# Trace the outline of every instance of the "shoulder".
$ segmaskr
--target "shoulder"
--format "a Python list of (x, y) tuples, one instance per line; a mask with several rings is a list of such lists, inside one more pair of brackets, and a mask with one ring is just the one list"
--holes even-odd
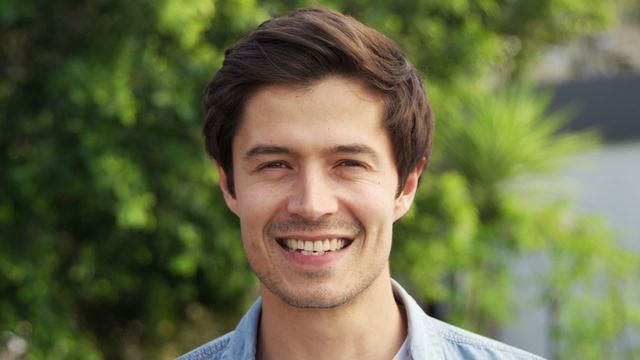
[(178, 358), (178, 360), (241, 360), (254, 359), (258, 326), (261, 312), (261, 299), (259, 298), (253, 305), (240, 321), (234, 331), (228, 333), (207, 343), (196, 349)]
[(542, 358), (519, 349), (460, 328), (428, 316), (411, 296), (396, 282), (391, 281), (397, 301), (403, 304), (407, 314), (410, 349), (413, 359), (419, 360), (426, 359), (448, 359), (481, 360), (489, 359), (494, 360), (541, 360)]
[(520, 360), (539, 360), (544, 359), (540, 357), (514, 347), (508, 345), (451, 325), (425, 315), (423, 319), (433, 331), (434, 335), (440, 344), (444, 357), (448, 358), (452, 357), (462, 359), (497, 359)]
[(192, 351), (177, 358), (177, 360), (217, 360), (222, 358), (222, 356), (228, 348), (232, 337), (234, 332), (232, 331), (201, 346), (193, 350)]

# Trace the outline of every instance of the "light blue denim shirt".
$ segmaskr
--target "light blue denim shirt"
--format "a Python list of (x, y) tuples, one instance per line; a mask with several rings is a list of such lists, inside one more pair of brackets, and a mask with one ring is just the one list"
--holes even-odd
[[(408, 324), (408, 337), (411, 359), (417, 360), (428, 359), (489, 359), (493, 360), (504, 359), (515, 360), (538, 359), (542, 358), (507, 345), (467, 331), (427, 316), (417, 303), (399, 284), (392, 280), (393, 289), (397, 300), (403, 304), (407, 314)], [(257, 333), (261, 310), (262, 299), (258, 299), (242, 319), (235, 330), (200, 347), (178, 358), (178, 360), (255, 360)]]

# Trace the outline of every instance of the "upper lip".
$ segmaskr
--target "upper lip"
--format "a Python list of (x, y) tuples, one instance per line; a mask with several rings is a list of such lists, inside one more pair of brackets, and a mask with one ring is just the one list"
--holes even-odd
[(315, 235), (307, 234), (289, 234), (285, 235), (276, 235), (275, 238), (279, 240), (293, 239), (307, 241), (316, 241), (328, 239), (333, 239), (333, 238), (345, 240), (352, 240), (354, 237), (350, 235), (336, 234), (319, 234)]

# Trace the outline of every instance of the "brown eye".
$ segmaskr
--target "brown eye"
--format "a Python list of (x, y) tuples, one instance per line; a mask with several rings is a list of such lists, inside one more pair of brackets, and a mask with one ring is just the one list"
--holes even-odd
[(366, 168), (365, 164), (359, 161), (347, 159), (348, 160), (343, 160), (338, 163), (338, 166), (347, 167), (359, 167)]
[(258, 167), (259, 170), (266, 169), (278, 169), (282, 168), (284, 169), (289, 168), (289, 166), (286, 162), (282, 161), (272, 161), (262, 164)]

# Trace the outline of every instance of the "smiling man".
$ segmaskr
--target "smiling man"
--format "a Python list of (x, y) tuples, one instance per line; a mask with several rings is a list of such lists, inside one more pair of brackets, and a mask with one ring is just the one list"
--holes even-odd
[(205, 95), (206, 119), (204, 130), (207, 150), (219, 167), (221, 188), (228, 208), (239, 217), (244, 249), (249, 263), (261, 282), (261, 296), (233, 331), (185, 355), (180, 359), (315, 359), (385, 359), (531, 359), (535, 356), (427, 317), (412, 298), (390, 276), (389, 263), (393, 226), (409, 209), (430, 154), (434, 120), (418, 73), (391, 40), (351, 18), (327, 9), (300, 9), (286, 16), (268, 21), (228, 50), (222, 67), (210, 82)]

